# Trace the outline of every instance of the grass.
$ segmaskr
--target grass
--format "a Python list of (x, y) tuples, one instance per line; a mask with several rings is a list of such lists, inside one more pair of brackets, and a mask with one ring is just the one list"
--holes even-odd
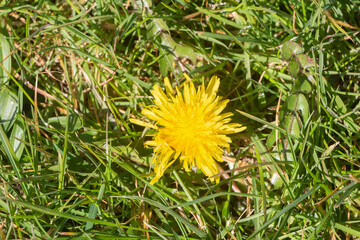
[[(360, 239), (359, 160), (360, 98), (359, 85), (359, 15), (360, 1), (281, 1), (188, 1), (182, 0), (144, 1), (46, 1), (15, 1), (5, 0), (0, 3), (1, 26), (0, 111), (0, 239), (303, 239)], [(130, 117), (142, 119), (141, 108), (153, 103), (150, 91), (155, 84), (163, 85), (163, 78), (168, 76), (175, 85), (182, 85), (184, 71), (197, 83), (208, 82), (213, 74), (221, 78), (220, 95), (231, 100), (226, 110), (234, 113), (233, 121), (247, 126), (247, 131), (232, 135), (231, 151), (224, 155), (224, 162), (218, 165), (223, 169), (220, 183), (211, 182), (200, 172), (185, 172), (179, 163), (170, 168), (159, 182), (152, 186), (149, 182), (154, 175), (151, 169), (152, 150), (143, 145), (152, 132), (129, 122)]]

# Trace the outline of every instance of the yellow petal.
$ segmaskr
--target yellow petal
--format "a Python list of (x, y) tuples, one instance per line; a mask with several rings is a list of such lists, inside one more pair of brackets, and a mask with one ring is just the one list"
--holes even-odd
[(231, 123), (229, 124), (223, 125), (221, 129), (221, 133), (226, 134), (231, 134), (240, 132), (245, 130), (246, 128), (246, 126), (242, 126), (241, 124)]
[(134, 124), (145, 127), (154, 128), (152, 129), (157, 129), (158, 127), (150, 123), (142, 121), (138, 119), (130, 118), (129, 121)]
[(153, 90), (151, 92), (154, 98), (155, 98), (155, 102), (158, 106), (158, 104), (163, 104), (167, 102), (168, 102), (169, 98), (168, 98), (160, 87), (159, 85), (155, 85)]
[(212, 113), (215, 115), (219, 115), (224, 109), (229, 101), (230, 100), (222, 100), (224, 101), (220, 101), (216, 107), (216, 110)]
[(165, 77), (164, 81), (166, 93), (169, 95), (172, 95), (173, 94), (173, 90), (172, 86), (168, 77)]
[(159, 143), (155, 141), (146, 141), (145, 144), (145, 146), (150, 146), (155, 147), (159, 146)]
[(191, 81), (191, 78), (185, 73), (183, 73), (184, 77), (188, 80), (186, 81)]
[(142, 114), (144, 115), (150, 119), (157, 121), (161, 121), (162, 118), (156, 114), (151, 110), (146, 108), (142, 110)]
[(183, 94), (184, 101), (186, 104), (190, 104), (191, 99), (190, 90), (189, 84), (187, 81), (184, 85), (184, 89)]
[(156, 174), (154, 178), (150, 181), (150, 185), (154, 185), (162, 176), (161, 174)]
[[(209, 160), (207, 164), (203, 164), (202, 161), (198, 166), (205, 175), (209, 177), (213, 176), (219, 173), (219, 171), (216, 163), (213, 159), (210, 163)], [(216, 178), (210, 178), (211, 182), (212, 181), (216, 180)]]
[(157, 158), (155, 162), (154, 171), (156, 175), (155, 176), (150, 183), (152, 185), (160, 179), (163, 175), (165, 171), (174, 161), (168, 162), (170, 161), (173, 154), (173, 152), (170, 148), (170, 150), (164, 153), (157, 155), (153, 156)]
[(210, 81), (207, 87), (206, 92), (209, 95), (216, 94), (216, 93), (218, 90), (220, 84), (220, 80), (217, 76), (213, 76)]

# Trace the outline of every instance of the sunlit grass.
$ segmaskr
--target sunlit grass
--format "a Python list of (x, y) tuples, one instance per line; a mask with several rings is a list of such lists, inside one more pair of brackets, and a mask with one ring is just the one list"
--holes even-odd
[[(1, 183), (0, 206), (0, 233), (2, 239), (244, 239), (355, 239), (360, 237), (359, 217), (359, 124), (360, 120), (359, 85), (359, 1), (298, 1), (292, 4), (284, 1), (145, 1), (35, 1), (29, 2), (3, 1), (0, 6), (1, 20), (0, 51), (0, 175)], [(151, 91), (156, 84), (164, 88), (165, 76), (183, 91), (185, 80), (184, 73), (190, 76), (195, 86), (208, 85), (213, 74), (221, 79), (217, 94), (229, 101), (224, 111), (233, 113), (231, 122), (245, 125), (247, 130), (230, 135), (232, 142), (222, 158), (224, 162), (218, 163), (220, 183), (212, 182), (198, 167), (186, 172), (177, 160), (153, 186), (149, 184), (155, 175), (152, 163), (153, 149), (144, 147), (145, 142), (151, 140), (154, 130), (131, 123), (130, 118), (152, 124), (142, 113), (143, 107), (155, 104)]]

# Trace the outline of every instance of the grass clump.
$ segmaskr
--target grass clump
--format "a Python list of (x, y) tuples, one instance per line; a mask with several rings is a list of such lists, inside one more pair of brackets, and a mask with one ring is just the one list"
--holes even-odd
[[(285, 1), (149, 1), (5, 1), (0, 2), (1, 23), (0, 46), (0, 176), (1, 180), (0, 211), (0, 233), (2, 239), (228, 239), (355, 239), (360, 237), (358, 224), (359, 206), (359, 60), (358, 15), (360, 1), (298, 1), (292, 4)], [(155, 185), (149, 184), (154, 175), (151, 162), (153, 151), (142, 144), (152, 138), (149, 129), (133, 124), (129, 119), (148, 121), (141, 113), (142, 109), (154, 102), (150, 91), (156, 83), (164, 88), (164, 77), (180, 88), (186, 80), (182, 73), (187, 73), (197, 86), (210, 81), (211, 76), (216, 75), (221, 79), (218, 95), (230, 100), (225, 111), (234, 113), (232, 122), (247, 126), (246, 131), (231, 136), (232, 144), (219, 165), (220, 183), (211, 182), (201, 171), (185, 172), (177, 161)]]

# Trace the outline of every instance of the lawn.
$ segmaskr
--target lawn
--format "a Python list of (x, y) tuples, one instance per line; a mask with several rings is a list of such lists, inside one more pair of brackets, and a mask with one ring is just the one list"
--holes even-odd
[(0, 239), (297, 239), (360, 239), (360, 149), (359, 145), (360, 129), (360, 37), (360, 0), (305, 0), (293, 1), (275, 0), (239, 1), (205, 0), (201, 1), (181, 0), (152, 1), (148, 0), (74, 0), (42, 0), (28, 1), (2, 0), (0, 7)]

